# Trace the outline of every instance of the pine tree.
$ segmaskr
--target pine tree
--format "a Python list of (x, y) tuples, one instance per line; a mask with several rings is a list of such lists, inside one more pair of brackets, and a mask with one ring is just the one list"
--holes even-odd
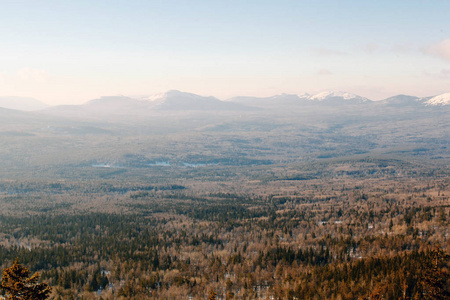
[(209, 294), (208, 300), (216, 300), (216, 295), (217, 295), (215, 291), (213, 290), (211, 290)]
[(2, 280), (0, 284), (0, 288), (6, 292), (6, 300), (40, 300), (47, 299), (52, 289), (45, 283), (38, 283), (39, 273), (36, 273), (30, 277), (30, 271), (25, 267), (20, 264), (17, 259), (16, 259), (13, 265), (9, 268), (3, 269)]

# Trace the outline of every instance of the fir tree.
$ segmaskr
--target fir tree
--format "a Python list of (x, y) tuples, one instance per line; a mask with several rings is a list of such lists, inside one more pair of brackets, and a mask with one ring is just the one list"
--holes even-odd
[(38, 283), (39, 273), (36, 273), (30, 277), (30, 271), (25, 267), (20, 264), (17, 259), (16, 259), (13, 265), (9, 268), (3, 269), (2, 280), (0, 284), (0, 288), (6, 292), (6, 300), (36, 300), (47, 299), (51, 291), (50, 287), (45, 283)]

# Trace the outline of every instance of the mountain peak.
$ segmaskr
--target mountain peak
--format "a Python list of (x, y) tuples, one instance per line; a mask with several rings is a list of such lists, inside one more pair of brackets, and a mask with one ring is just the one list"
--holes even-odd
[(206, 97), (191, 93), (184, 92), (177, 90), (169, 90), (167, 92), (151, 96), (145, 99), (155, 103), (154, 109), (158, 110), (175, 111), (190, 111), (194, 110), (201, 111), (217, 111), (222, 110), (226, 111), (235, 110), (247, 110), (251, 108), (235, 103), (225, 102), (211, 96)]
[(425, 102), (426, 105), (435, 106), (445, 106), (450, 105), (450, 93), (445, 93), (433, 97)]
[(299, 98), (305, 99), (309, 99), (312, 95), (306, 92), (303, 93), (298, 95)]
[(185, 92), (184, 92), (177, 90), (170, 90), (163, 93), (158, 93), (142, 99), (152, 101), (160, 101), (173, 98), (194, 99), (213, 99), (218, 100), (217, 98), (213, 97), (204, 97), (196, 94)]
[(351, 102), (356, 103), (361, 103), (366, 102), (371, 100), (352, 93), (339, 91), (325, 91), (320, 93), (319, 93), (309, 97), (309, 100), (315, 101), (319, 101), (342, 100)]
[(403, 94), (400, 94), (393, 96), (386, 99), (383, 99), (388, 101), (391, 100), (416, 100), (420, 99), (419, 97), (415, 96), (407, 95)]

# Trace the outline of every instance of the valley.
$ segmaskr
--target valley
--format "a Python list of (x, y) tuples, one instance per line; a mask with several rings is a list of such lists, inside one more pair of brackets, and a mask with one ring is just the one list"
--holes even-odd
[[(0, 139), (0, 265), (5, 269), (17, 258), (32, 270), (41, 272), (43, 280), (51, 285), (53, 299), (205, 299), (212, 291), (221, 299), (373, 299), (377, 297), (411, 299), (425, 295), (431, 288), (425, 279), (448, 272), (450, 196), (450, 107), (445, 105), (425, 105), (426, 100), (400, 98), (377, 102), (337, 94), (325, 101), (314, 102), (289, 95), (258, 99), (246, 97), (228, 101), (173, 91), (150, 107), (142, 100), (123, 97), (105, 97), (82, 106), (49, 108), (28, 112), (1, 108)], [(429, 268), (438, 257), (438, 269)], [(439, 292), (449, 292), (444, 283)]]

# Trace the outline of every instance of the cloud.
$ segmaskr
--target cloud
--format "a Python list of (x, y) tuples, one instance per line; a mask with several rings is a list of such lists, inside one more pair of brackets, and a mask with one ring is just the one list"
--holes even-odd
[(347, 55), (347, 53), (340, 51), (332, 49), (324, 48), (316, 48), (315, 50), (314, 48), (314, 53), (321, 56), (338, 56)]
[(331, 73), (330, 71), (326, 69), (322, 69), (318, 71), (317, 74), (320, 75), (324, 76), (328, 75), (332, 75), (332, 71)]
[(17, 74), (18, 78), (23, 81), (32, 82), (43, 83), (48, 81), (49, 76), (47, 72), (43, 70), (27, 68), (23, 68), (19, 70), (18, 69)]
[(450, 39), (446, 39), (436, 44), (432, 44), (423, 51), (427, 54), (438, 57), (447, 61), (450, 61)]

